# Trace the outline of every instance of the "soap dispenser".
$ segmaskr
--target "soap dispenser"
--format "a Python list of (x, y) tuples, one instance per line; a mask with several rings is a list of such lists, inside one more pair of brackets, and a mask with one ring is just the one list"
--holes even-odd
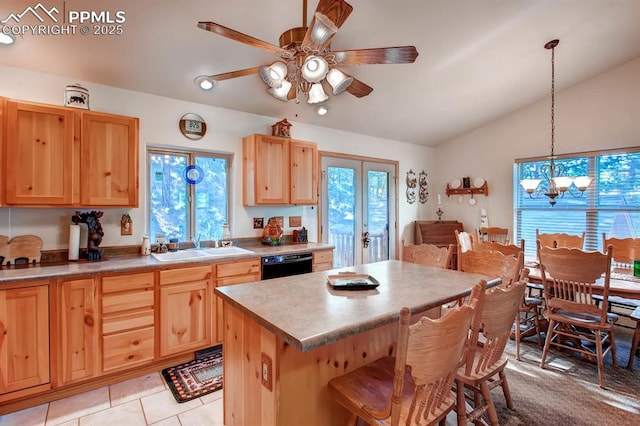
[(151, 253), (151, 248), (149, 238), (146, 234), (145, 236), (144, 234), (141, 246), (141, 254), (144, 255), (150, 255)]

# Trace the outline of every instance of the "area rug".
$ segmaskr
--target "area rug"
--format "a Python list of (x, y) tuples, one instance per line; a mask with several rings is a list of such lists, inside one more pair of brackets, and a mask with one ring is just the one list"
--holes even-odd
[(223, 376), (222, 351), (220, 349), (208, 352), (205, 356), (183, 364), (162, 370), (162, 375), (168, 384), (177, 402), (182, 403), (218, 390), (222, 388)]

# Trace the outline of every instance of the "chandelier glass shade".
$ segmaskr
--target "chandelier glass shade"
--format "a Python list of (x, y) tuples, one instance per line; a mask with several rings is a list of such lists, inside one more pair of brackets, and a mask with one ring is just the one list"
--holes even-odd
[(554, 119), (555, 107), (555, 48), (559, 43), (558, 39), (547, 42), (544, 47), (552, 51), (551, 105), (551, 154), (548, 158), (550, 163), (540, 166), (540, 172), (543, 176), (543, 179), (534, 178), (522, 179), (520, 184), (528, 195), (532, 198), (536, 198), (542, 194), (548, 197), (551, 206), (556, 205), (556, 198), (562, 197), (566, 192), (575, 197), (580, 197), (591, 183), (592, 178), (587, 176), (571, 177), (565, 175), (565, 166), (561, 163), (557, 163), (554, 151), (555, 139), (555, 123)]

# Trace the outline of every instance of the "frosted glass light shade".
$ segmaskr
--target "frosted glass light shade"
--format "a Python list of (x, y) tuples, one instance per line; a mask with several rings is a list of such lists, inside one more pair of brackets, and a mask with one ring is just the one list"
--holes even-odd
[(302, 67), (302, 74), (303, 78), (309, 82), (313, 83), (317, 83), (321, 81), (327, 75), (328, 69), (328, 65), (327, 61), (323, 58), (319, 56), (313, 55), (309, 55), (305, 60)]
[(284, 79), (287, 74), (287, 66), (282, 62), (276, 62), (269, 66), (261, 66), (260, 68), (259, 75), (268, 86), (272, 88), (279, 88), (282, 86)]
[(207, 91), (212, 89), (217, 85), (217, 81), (210, 79), (208, 76), (204, 75), (199, 75), (201, 76), (197, 76), (194, 80), (195, 84), (201, 89), (203, 90), (207, 90)]
[(571, 185), (573, 181), (573, 178), (564, 176), (560, 176), (562, 177), (557, 177), (553, 178), (553, 180), (559, 192), (565, 192)]
[(543, 180), (539, 179), (524, 179), (520, 181), (521, 185), (528, 194), (532, 194), (536, 189), (541, 182)]
[(584, 191), (590, 184), (593, 178), (586, 176), (575, 177), (574, 182), (575, 186), (581, 191)]
[(324, 91), (323, 86), (319, 83), (317, 83), (312, 85), (308, 95), (308, 104), (314, 104), (322, 102), (328, 99), (328, 95)]
[(328, 39), (338, 31), (338, 29), (332, 21), (326, 16), (320, 12), (316, 12), (314, 16), (315, 16), (315, 20), (311, 32), (311, 38), (316, 44), (320, 45), (324, 44)]
[(328, 73), (326, 77), (327, 82), (331, 85), (333, 95), (338, 95), (345, 91), (349, 87), (353, 81), (353, 77), (348, 77), (337, 68), (332, 68)]
[(288, 94), (291, 88), (291, 84), (289, 81), (283, 80), (281, 86), (277, 88), (272, 87), (266, 90), (268, 93), (277, 99), (284, 102), (288, 102)]
[(0, 32), (0, 44), (9, 45), (14, 43), (15, 41), (15, 39), (13, 35), (11, 34), (7, 34)]

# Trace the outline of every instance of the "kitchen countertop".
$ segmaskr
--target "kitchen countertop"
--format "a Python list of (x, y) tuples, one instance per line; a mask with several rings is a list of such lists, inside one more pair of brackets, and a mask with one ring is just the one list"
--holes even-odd
[(232, 255), (221, 257), (204, 257), (185, 260), (160, 261), (151, 256), (144, 256), (140, 255), (115, 257), (95, 262), (85, 260), (50, 263), (0, 268), (0, 284), (31, 280), (58, 278), (75, 275), (124, 272), (135, 270), (155, 269), (183, 264), (214, 263), (236, 259), (299, 253), (335, 248), (331, 244), (311, 243), (298, 243), (275, 246), (257, 245), (237, 245), (254, 253), (249, 253)]
[[(487, 276), (431, 267), (393, 260), (359, 266), (305, 274), (216, 288), (215, 293), (228, 303), (286, 342), (303, 352), (332, 343), (336, 341), (398, 320), (400, 309), (406, 305), (414, 313), (423, 312), (469, 294), (472, 287), (481, 279), (487, 280), (490, 287), (501, 283), (500, 279)], [(369, 274), (381, 283), (375, 290), (334, 290), (327, 282), (327, 276), (337, 274), (341, 271), (354, 271), (360, 274)]]

